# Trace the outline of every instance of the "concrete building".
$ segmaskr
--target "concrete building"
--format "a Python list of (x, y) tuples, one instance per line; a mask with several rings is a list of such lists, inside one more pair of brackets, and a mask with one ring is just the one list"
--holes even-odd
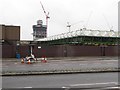
[(1, 52), (0, 57), (4, 57), (2, 58), (7, 57), (15, 57), (17, 51), (17, 47), (18, 43), (16, 43), (20, 41), (20, 26), (6, 25), (0, 25), (0, 50)]
[(47, 26), (45, 25), (43, 25), (43, 21), (42, 20), (38, 20), (37, 23), (37, 25), (33, 25), (33, 40), (36, 40), (42, 38), (46, 38), (47, 36)]
[(11, 41), (19, 41), (20, 39), (20, 26), (4, 25), (0, 25), (0, 40)]

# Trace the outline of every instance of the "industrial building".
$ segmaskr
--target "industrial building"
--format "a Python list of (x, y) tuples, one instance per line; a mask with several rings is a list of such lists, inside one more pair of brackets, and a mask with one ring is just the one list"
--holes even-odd
[[(8, 57), (15, 56), (16, 51), (16, 46), (19, 44), (16, 42), (20, 41), (20, 26), (6, 25), (0, 25), (0, 41), (1, 49), (0, 47), (1, 51), (1, 55), (0, 56), (3, 57)], [(13, 48), (14, 46), (15, 48)]]
[[(54, 56), (67, 57), (71, 57), (78, 56), (76, 57), (83, 56), (118, 56), (118, 48), (120, 40), (120, 38), (118, 32), (111, 30), (93, 30), (84, 28), (79, 30), (64, 33), (57, 35), (42, 39), (37, 40), (36, 44), (43, 46), (43, 49), (46, 45), (47, 49), (44, 50), (44, 53), (48, 56)], [(49, 52), (49, 51), (53, 51), (54, 52)]]
[(20, 40), (20, 26), (2, 25), (0, 25), (0, 41), (2, 52), (2, 58), (15, 58), (17, 54), (19, 54), (21, 58), (26, 56), (26, 55), (30, 54), (31, 50), (31, 46), (32, 47), (32, 51), (34, 55), (38, 58), (43, 56), (50, 57), (71, 57), (88, 56), (118, 56), (119, 53), (118, 53), (120, 37), (119, 37), (118, 33), (112, 30), (111, 31), (93, 30), (89, 30), (84, 28), (79, 30), (68, 32), (53, 36), (30, 41), (26, 40)]
[(6, 25), (0, 25), (0, 46), (1, 44), (3, 48), (5, 45), (17, 45), (17, 41), (20, 41), (20, 26)]
[(20, 26), (6, 25), (0, 25), (0, 40), (11, 41), (16, 41), (20, 40)]

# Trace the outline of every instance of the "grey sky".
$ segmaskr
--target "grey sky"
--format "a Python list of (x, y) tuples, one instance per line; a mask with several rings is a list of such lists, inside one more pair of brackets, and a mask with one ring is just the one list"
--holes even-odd
[(44, 13), (40, 4), (40, 1), (41, 1), (46, 11), (50, 13), (50, 18), (48, 24), (48, 36), (56, 35), (57, 34), (64, 33), (68, 31), (68, 29), (66, 26), (68, 21), (72, 26), (71, 27), (71, 31), (74, 31), (84, 27), (95, 30), (97, 29), (102, 30), (108, 30), (113, 26), (112, 30), (113, 28), (116, 32), (118, 29), (118, 2), (119, 0), (0, 0), (0, 13), (1, 11), (0, 18), (0, 22), (1, 24), (14, 25), (20, 25), (21, 27), (21, 37), (22, 41), (24, 39), (31, 40), (33, 39), (31, 34), (32, 32), (32, 25), (37, 23), (35, 22), (39, 19), (43, 20), (44, 24), (46, 22)]

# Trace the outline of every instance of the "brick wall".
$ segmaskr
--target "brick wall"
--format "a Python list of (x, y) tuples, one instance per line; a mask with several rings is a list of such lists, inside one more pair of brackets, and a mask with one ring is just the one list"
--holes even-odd
[[(44, 56), (51, 57), (69, 57), (84, 56), (117, 56), (118, 54), (118, 46), (109, 46), (105, 47), (97, 46), (88, 46), (72, 45), (62, 45), (46, 46), (41, 46), (40, 50), (38, 47), (38, 45), (34, 45), (36, 46), (33, 46), (33, 52), (36, 57), (40, 57)], [(17, 47), (13, 45), (3, 45), (2, 48), (2, 57), (4, 58), (8, 58), (12, 57), (12, 58), (16, 57), (16, 53), (19, 53), (21, 57), (25, 57), (25, 56), (30, 54), (30, 46), (28, 45), (29, 46), (24, 45)]]

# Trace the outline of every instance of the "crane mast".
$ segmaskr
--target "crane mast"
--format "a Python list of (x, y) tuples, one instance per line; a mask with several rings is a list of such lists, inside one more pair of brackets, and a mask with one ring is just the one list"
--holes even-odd
[[(44, 8), (42, 2), (41, 4), (41, 0), (40, 3), (44, 12), (46, 19), (46, 25), (48, 29), (48, 20), (50, 17), (49, 16), (49, 12), (46, 13), (45, 9)], [(46, 30), (47, 30), (47, 29), (46, 28)]]

